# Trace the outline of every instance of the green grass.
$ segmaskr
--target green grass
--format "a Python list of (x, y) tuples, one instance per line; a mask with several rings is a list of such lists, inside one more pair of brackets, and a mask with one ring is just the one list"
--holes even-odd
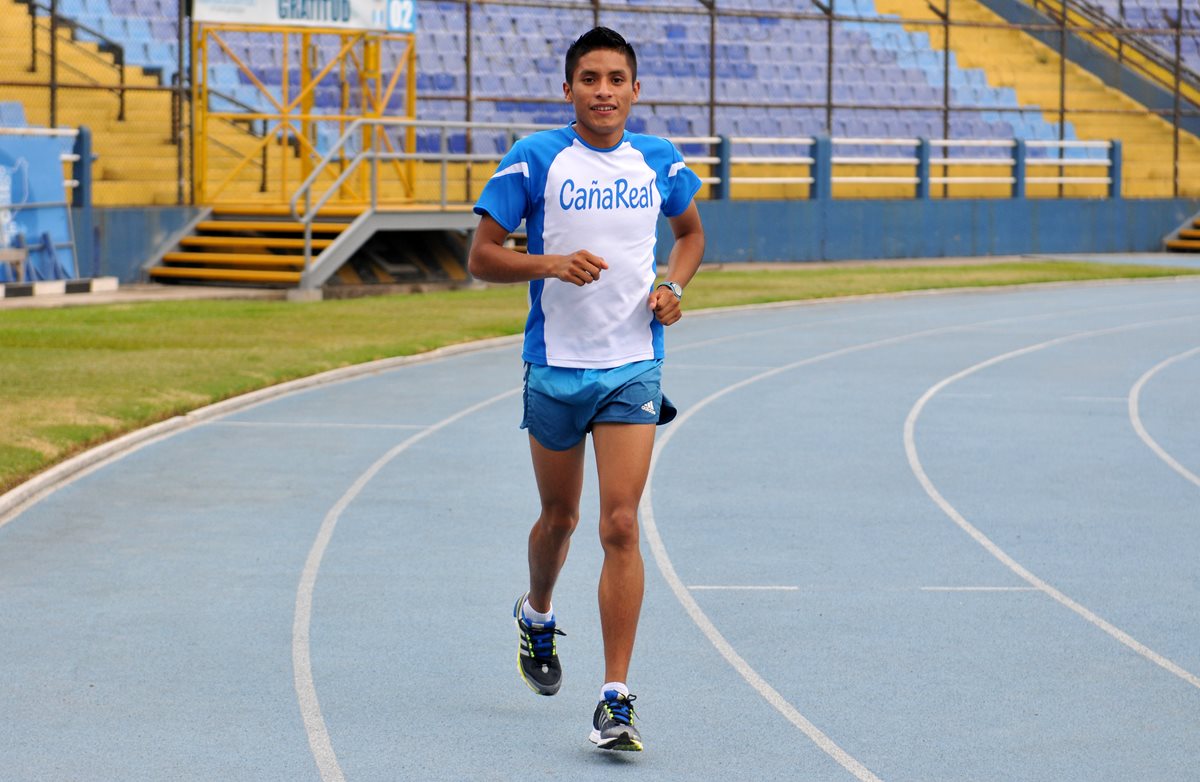
[[(0, 493), (76, 452), (126, 432), (238, 394), (326, 370), (387, 357), (415, 354), (445, 345), (520, 332), (526, 309), (525, 285), (487, 289), (307, 303), (267, 301), (188, 301), (0, 311)], [(688, 309), (921, 289), (1194, 274), (1194, 270), (1139, 266), (1049, 262), (944, 266), (859, 265), (762, 271), (707, 270), (689, 287), (685, 303)]]

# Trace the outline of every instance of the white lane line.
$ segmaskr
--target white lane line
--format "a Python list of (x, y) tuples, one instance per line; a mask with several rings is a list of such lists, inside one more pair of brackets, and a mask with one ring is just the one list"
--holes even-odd
[(932, 592), (1035, 592), (1040, 590), (1035, 587), (1030, 586), (1024, 587), (1010, 586), (922, 586), (919, 591)]
[(1064, 401), (1088, 403), (1094, 403), (1098, 402), (1105, 403), (1126, 403), (1126, 397), (1098, 396), (1077, 395), (1063, 396)]
[(1130, 324), (1117, 327), (1079, 332), (1039, 343), (998, 355), (967, 368), (940, 381), (925, 392), (909, 412), (904, 425), (904, 444), (911, 470), (927, 494), (950, 519), (989, 553), (1022, 579), (1135, 652), (1195, 687), (1200, 688), (1200, 678), (1146, 646), (1030, 572), (970, 523), (939, 492), (923, 468), (915, 444), (915, 425), (921, 413), (930, 400), (944, 388), (979, 371), (1008, 360), (1072, 341), (1194, 319), (1199, 316), (1186, 316), (1175, 318)]
[(744, 585), (691, 585), (686, 588), (695, 591), (799, 591), (799, 586)]
[(362, 473), (325, 516), (310, 550), (298, 585), (294, 615), (292, 653), (294, 673), (294, 686), (312, 753), (323, 782), (344, 782), (344, 775), (338, 763), (320, 707), (314, 683), (311, 660), (310, 635), (313, 594), (322, 559), (342, 513), (374, 477), (393, 459), (417, 443), (438, 431), (484, 408), (521, 392), (520, 387), (502, 393), (466, 408), (432, 425), (393, 447)]
[(761, 371), (773, 368), (772, 366), (750, 365), (734, 365), (700, 364), (678, 363), (672, 362), (671, 367), (672, 370), (684, 370), (693, 371), (697, 370), (710, 371), (738, 371), (742, 372), (753, 371)]
[(1175, 459), (1152, 438), (1144, 426), (1139, 413), (1141, 391), (1147, 382), (1163, 369), (1170, 365), (1188, 358), (1200, 352), (1200, 346), (1168, 358), (1151, 368), (1136, 381), (1127, 398), (1129, 417), (1136, 432), (1142, 441), (1163, 461), (1180, 475), (1195, 485), (1200, 487), (1200, 476), (1189, 470)]
[(301, 429), (322, 428), (345, 429), (391, 430), (417, 430), (425, 428), (426, 424), (378, 424), (323, 422), (278, 422), (256, 421), (217, 421), (211, 423), (210, 426), (245, 428), (288, 428)]
[(801, 367), (850, 354), (921, 337), (964, 330), (975, 324), (941, 327), (859, 344), (817, 355), (766, 371), (725, 387), (701, 400), (682, 413), (657, 439), (639, 511), (647, 541), (659, 570), (685, 611), (727, 663), (765, 700), (823, 751), (862, 782), (879, 782), (879, 778), (803, 715), (763, 678), (730, 644), (703, 611), (677, 573), (658, 530), (653, 511), (652, 492), (654, 474), (664, 448), (690, 418), (716, 400), (756, 382)]
[(692, 416), (719, 398), (759, 381), (798, 368), (858, 352), (930, 336), (975, 329), (984, 326), (1015, 322), (1030, 322), (1084, 312), (1120, 310), (1144, 306), (1139, 303), (1106, 307), (1089, 307), (1029, 316), (1017, 316), (929, 329), (851, 346), (814, 356), (763, 372), (728, 386), (704, 398), (679, 415), (670, 427), (657, 438), (639, 511), (647, 540), (656, 564), (678, 601), (692, 620), (731, 667), (774, 708), (819, 747), (862, 782), (878, 782), (878, 778), (860, 762), (846, 752), (798, 711), (741, 657), (706, 615), (677, 574), (656, 525), (653, 509), (652, 492), (654, 474), (663, 450), (673, 437)]

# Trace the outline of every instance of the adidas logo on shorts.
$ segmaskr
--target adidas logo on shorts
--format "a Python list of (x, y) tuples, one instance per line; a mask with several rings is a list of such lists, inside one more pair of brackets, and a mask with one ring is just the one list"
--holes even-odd
[(641, 407), (642, 410), (652, 415), (656, 413), (653, 401), (652, 400), (647, 402), (643, 405)]

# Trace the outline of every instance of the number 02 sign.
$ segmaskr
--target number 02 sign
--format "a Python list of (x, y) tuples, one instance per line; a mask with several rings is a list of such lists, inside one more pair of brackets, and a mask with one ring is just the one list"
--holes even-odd
[(389, 32), (396, 32), (409, 33), (415, 31), (417, 13), (416, 0), (388, 0), (387, 11), (387, 28)]

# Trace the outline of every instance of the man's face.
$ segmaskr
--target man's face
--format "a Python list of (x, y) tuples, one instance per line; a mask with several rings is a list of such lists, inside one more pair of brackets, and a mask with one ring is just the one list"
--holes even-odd
[(623, 54), (614, 50), (596, 49), (581, 57), (573, 75), (572, 84), (564, 84), (564, 97), (573, 103), (577, 121), (576, 130), (584, 141), (595, 147), (608, 148), (617, 144), (622, 136), (633, 103), (637, 102), (641, 84), (633, 80), (628, 61)]

